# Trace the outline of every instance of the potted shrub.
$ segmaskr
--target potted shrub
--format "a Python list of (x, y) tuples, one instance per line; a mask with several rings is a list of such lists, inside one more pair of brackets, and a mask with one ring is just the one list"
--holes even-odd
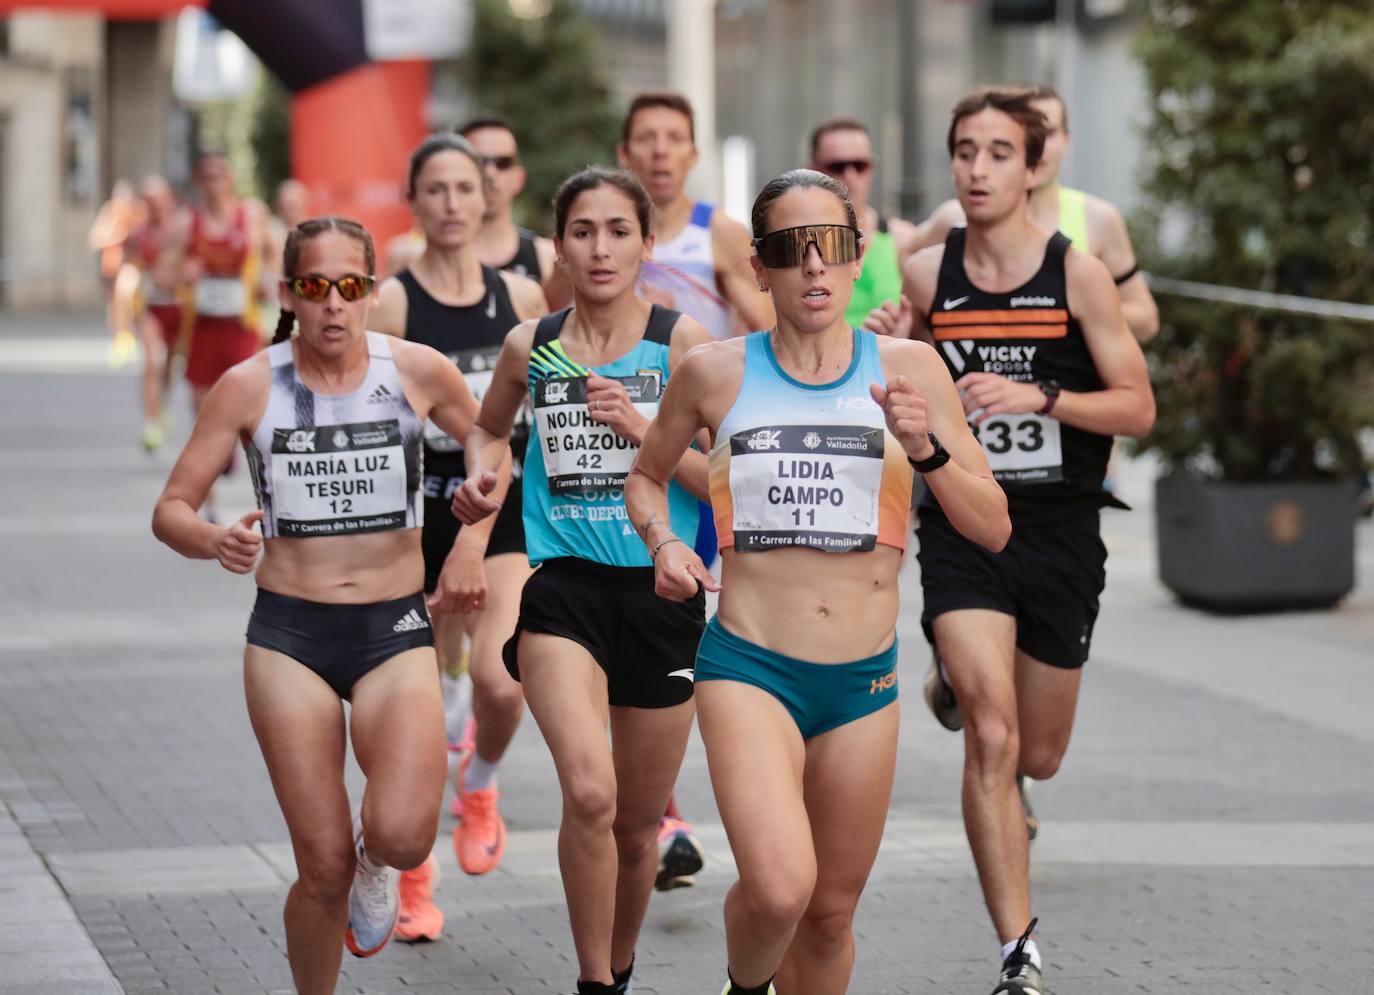
[[(1153, 274), (1214, 285), (1360, 304), (1374, 303), (1374, 27), (1374, 13), (1360, 0), (1254, 0), (1240, 5), (1194, 0), (1152, 0), (1138, 44), (1151, 99), (1142, 261)], [(1212, 301), (1161, 294), (1161, 334), (1148, 349), (1159, 412), (1155, 429), (1142, 445), (1160, 455), (1168, 472), (1157, 483), (1157, 526), (1161, 580), (1187, 604), (1236, 611), (1332, 605), (1354, 586), (1355, 481), (1366, 469), (1357, 436), (1374, 418), (1374, 324), (1268, 307)]]

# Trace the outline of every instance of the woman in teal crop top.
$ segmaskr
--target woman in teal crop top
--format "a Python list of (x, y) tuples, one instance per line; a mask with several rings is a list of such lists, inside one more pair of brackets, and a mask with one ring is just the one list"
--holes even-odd
[(770, 290), (779, 322), (773, 330), (699, 348), (683, 363), (641, 448), (626, 488), (630, 515), (655, 558), (657, 588), (666, 598), (691, 595), (703, 569), (666, 514), (665, 483), (689, 443), (704, 428), (712, 435), (710, 485), (724, 565), (719, 610), (701, 640), (695, 671), (700, 726), (717, 800), (740, 874), (724, 903), (730, 995), (766, 995), (775, 975), (781, 995), (839, 995), (847, 990), (854, 954), (852, 917), (881, 840), (895, 764), (898, 725), (896, 651), (897, 590), (913, 464), (960, 518), (956, 528), (989, 547), (1000, 548), (1009, 533), (1006, 502), (970, 429), (945, 365), (929, 345), (854, 331), (843, 319), (860, 266), (855, 215), (842, 185), (818, 172), (796, 169), (767, 184), (754, 206), (755, 272), (761, 288)]
[[(611, 995), (627, 986), (636, 942), (657, 871), (656, 831), (683, 756), (693, 716), (692, 668), (704, 620), (704, 596), (669, 601), (655, 595), (651, 560), (627, 518), (623, 482), (664, 388), (688, 349), (711, 338), (699, 322), (636, 297), (639, 268), (651, 251), (650, 201), (631, 174), (592, 167), (567, 180), (555, 198), (556, 249), (575, 290), (573, 308), (516, 327), (506, 339), (466, 451), (468, 477), (453, 506), (465, 524), (496, 509), (485, 495), (517, 412), (528, 396), (534, 415), (522, 486), (527, 555), (539, 567), (524, 587), (517, 630), (505, 648), (505, 658), (554, 757), (563, 797), (559, 852), (578, 964), (579, 995)], [(693, 451), (681, 461), (668, 499), (674, 526), (693, 537), (707, 480), (706, 455)]]

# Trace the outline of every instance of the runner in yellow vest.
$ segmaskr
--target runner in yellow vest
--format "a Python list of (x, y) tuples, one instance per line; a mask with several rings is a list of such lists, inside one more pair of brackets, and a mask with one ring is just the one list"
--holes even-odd
[(853, 297), (845, 312), (846, 322), (853, 327), (861, 326), (871, 310), (889, 301), (895, 305), (899, 303), (902, 289), (901, 262), (914, 251), (917, 227), (901, 218), (884, 218), (870, 203), (874, 175), (872, 143), (867, 127), (853, 117), (835, 117), (822, 122), (812, 131), (810, 143), (811, 167), (831, 176), (845, 185), (859, 221), (864, 247), (861, 275), (855, 284)]
[[(1034, 106), (1046, 116), (1049, 126), (1043, 157), (1037, 169), (1040, 183), (1030, 196), (1030, 219), (1045, 231), (1062, 231), (1076, 248), (1098, 257), (1117, 281), (1125, 320), (1138, 341), (1144, 345), (1157, 334), (1159, 326), (1158, 311), (1145, 279), (1138, 270), (1135, 254), (1121, 212), (1101, 198), (1061, 185), (1059, 173), (1069, 140), (1067, 110), (1061, 97), (1052, 86), (1037, 86)], [(911, 252), (944, 242), (949, 229), (966, 223), (957, 199), (942, 203), (916, 230)], [(897, 308), (892, 308), (887, 321), (878, 316), (872, 324), (873, 330), (889, 331), (898, 324)]]

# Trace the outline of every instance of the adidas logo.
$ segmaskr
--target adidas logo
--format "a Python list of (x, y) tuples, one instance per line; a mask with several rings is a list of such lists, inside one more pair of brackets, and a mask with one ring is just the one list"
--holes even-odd
[(387, 403), (395, 401), (396, 397), (384, 384), (380, 384), (369, 396), (366, 402), (370, 405)]
[(430, 628), (428, 620), (421, 616), (416, 609), (412, 609), (392, 627), (394, 632), (404, 632)]

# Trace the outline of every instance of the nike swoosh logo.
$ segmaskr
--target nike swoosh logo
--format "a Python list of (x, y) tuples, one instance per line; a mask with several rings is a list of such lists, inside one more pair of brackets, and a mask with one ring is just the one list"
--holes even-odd
[(969, 295), (968, 295), (955, 299), (945, 299), (943, 306), (943, 310), (952, 310), (958, 307), (970, 299)]
[(668, 676), (673, 677), (679, 677), (687, 680), (690, 682), (694, 682), (694, 669), (689, 668), (685, 669), (682, 669), (669, 673)]

